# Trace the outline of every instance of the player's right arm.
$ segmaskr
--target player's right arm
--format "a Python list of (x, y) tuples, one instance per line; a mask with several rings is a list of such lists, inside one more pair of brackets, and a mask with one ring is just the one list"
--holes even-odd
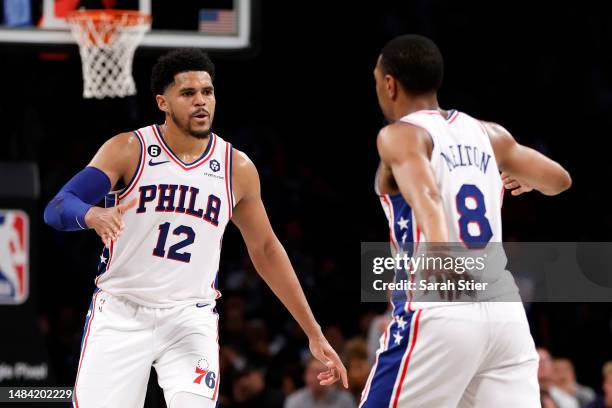
[(513, 194), (517, 195), (533, 188), (546, 195), (556, 195), (568, 189), (572, 182), (570, 175), (561, 165), (535, 150), (519, 144), (507, 130), (498, 124), (487, 122), (481, 122), (489, 136), (499, 168), (504, 175), (504, 183), (508, 189), (517, 188)]
[(416, 220), (423, 231), (429, 242), (448, 242), (448, 230), (441, 195), (436, 182), (429, 158), (431, 139), (424, 129), (405, 123), (395, 123), (382, 128), (377, 138), (377, 148), (383, 165), (390, 168), (393, 178), (406, 202), (413, 208)]
[(140, 152), (140, 145), (136, 137), (130, 133), (122, 133), (110, 139), (103, 144), (87, 167), (74, 176), (58, 193), (50, 202), (45, 209), (44, 217), (47, 224), (59, 230), (68, 231), (93, 228), (108, 247), (110, 240), (116, 240), (123, 228), (122, 214), (136, 203), (134, 202), (107, 209), (94, 206), (122, 179), (127, 183), (136, 169)]
[[(446, 249), (438, 243), (447, 243), (449, 239), (448, 225), (445, 214), (442, 199), (430, 161), (430, 157), (433, 146), (431, 138), (425, 129), (406, 123), (397, 122), (384, 127), (379, 133), (377, 139), (377, 146), (382, 165), (389, 168), (395, 182), (403, 197), (413, 210), (416, 221), (424, 233), (428, 242), (439, 244), (427, 248), (431, 256), (444, 258), (447, 254)], [(439, 283), (459, 280), (463, 275), (445, 269), (426, 269), (423, 276), (428, 281), (432, 278)], [(450, 300), (461, 297), (460, 291), (450, 290), (448, 291), (439, 291), (441, 297)]]
[(239, 229), (246, 245), (250, 257), (258, 273), (288, 310), (302, 328), (308, 337), (310, 349), (313, 355), (327, 366), (328, 370), (317, 375), (321, 385), (331, 385), (340, 378), (344, 386), (348, 389), (348, 382), (346, 369), (340, 359), (323, 334), (312, 312), (287, 254), (272, 228), (262, 200), (259, 176), (254, 164), (243, 152), (235, 151), (233, 157), (233, 184), (237, 203), (234, 210), (232, 220)]

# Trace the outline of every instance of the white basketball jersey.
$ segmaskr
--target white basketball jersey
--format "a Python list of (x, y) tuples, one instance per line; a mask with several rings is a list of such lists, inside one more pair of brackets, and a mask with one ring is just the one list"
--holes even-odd
[(449, 229), (449, 242), (464, 242), (468, 248), (472, 246), (481, 247), (483, 243), (502, 241), (501, 204), (503, 193), (503, 187), (490, 139), (480, 122), (464, 113), (450, 110), (448, 119), (443, 117), (438, 111), (419, 111), (401, 118), (402, 122), (410, 123), (425, 129), (432, 138), (433, 146), (431, 157), (431, 165), (441, 194)]
[(211, 133), (206, 150), (198, 160), (189, 164), (182, 162), (171, 150), (163, 138), (160, 128), (154, 125), (134, 131), (141, 145), (141, 153), (137, 170), (129, 184), (122, 191), (112, 192), (107, 197), (107, 207), (129, 202), (136, 197), (137, 205), (124, 214), (125, 229), (117, 240), (104, 250), (100, 259), (99, 272), (96, 283), (99, 288), (116, 296), (122, 296), (139, 304), (152, 307), (170, 307), (181, 303), (196, 302), (213, 303), (220, 295), (216, 287), (222, 237), (226, 226), (232, 214), (233, 203), (232, 184), (232, 146), (217, 135)]
[[(449, 234), (449, 243), (462, 243), (465, 248), (476, 251), (484, 249), (492, 242), (502, 243), (501, 207), (503, 196), (503, 185), (489, 137), (481, 123), (463, 112), (452, 110), (446, 119), (438, 110), (421, 110), (402, 117), (399, 121), (412, 124), (426, 130), (432, 139), (433, 146), (430, 163), (441, 195)], [(389, 223), (392, 246), (397, 250), (410, 246), (417, 251), (419, 242), (426, 241), (426, 237), (418, 226), (411, 207), (400, 194), (378, 194)], [(501, 265), (501, 269), (485, 279), (489, 284), (486, 294), (487, 300), (517, 293), (517, 289), (509, 272), (503, 270), (506, 261), (501, 244), (494, 248), (496, 266)], [(419, 307), (431, 306), (435, 302), (419, 302)], [(402, 299), (397, 299), (396, 306), (401, 306)], [(405, 303), (411, 299), (404, 298)]]

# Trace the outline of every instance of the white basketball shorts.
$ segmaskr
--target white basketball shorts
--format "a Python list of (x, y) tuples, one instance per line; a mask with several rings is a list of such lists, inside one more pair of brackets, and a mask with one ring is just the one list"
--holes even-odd
[(120, 297), (116, 297), (98, 289), (94, 294), (90, 308), (87, 314), (75, 387), (73, 406), (80, 408), (136, 408), (143, 407), (151, 366), (155, 367), (159, 383), (168, 406), (176, 392), (188, 392), (207, 397), (215, 401), (218, 395), (219, 375), (218, 317), (213, 305), (196, 303), (167, 308), (152, 308), (139, 305)]
[(522, 304), (518, 302), (484, 302), (459, 304), (421, 309), (395, 316), (382, 336), (374, 365), (362, 394), (360, 408), (396, 408), (400, 407), (437, 408), (540, 408), (540, 403), (537, 376), (538, 358)]

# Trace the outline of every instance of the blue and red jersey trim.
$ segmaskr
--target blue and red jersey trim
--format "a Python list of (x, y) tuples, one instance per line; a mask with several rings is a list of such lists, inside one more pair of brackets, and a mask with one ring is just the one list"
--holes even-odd
[(232, 186), (232, 145), (226, 142), (225, 161), (225, 181), (227, 197), (228, 207), (228, 220), (230, 220), (233, 214), (234, 200)]
[(85, 323), (84, 332), (81, 341), (81, 350), (78, 368), (76, 377), (75, 381), (73, 406), (76, 408), (79, 408), (79, 405), (77, 395), (77, 388), (79, 376), (80, 371), (85, 354), (88, 339), (91, 331), (91, 327), (95, 313), (95, 309), (97, 298), (100, 292), (100, 289), (96, 288), (89, 308)]
[(135, 172), (130, 181), (123, 189), (116, 193), (115, 193), (120, 200), (129, 194), (137, 184), (139, 180), (143, 173), (146, 162), (146, 156), (147, 146), (144, 137), (140, 132), (141, 131), (137, 130), (133, 132), (136, 135), (141, 147), (141, 154), (140, 154), (136, 172)]
[(394, 317), (385, 332), (384, 337), (383, 348), (377, 352), (376, 360), (369, 379), (365, 386), (359, 406), (361, 408), (388, 407), (397, 408), (400, 396), (408, 371), (412, 354), (418, 338), (419, 324), (422, 309), (407, 313)]
[(162, 148), (170, 158), (173, 161), (181, 168), (184, 170), (192, 170), (202, 165), (212, 157), (217, 143), (217, 136), (212, 132), (210, 131), (209, 142), (206, 148), (200, 157), (195, 161), (191, 163), (185, 163), (179, 158), (178, 158), (167, 144), (158, 125), (153, 126), (154, 135)]

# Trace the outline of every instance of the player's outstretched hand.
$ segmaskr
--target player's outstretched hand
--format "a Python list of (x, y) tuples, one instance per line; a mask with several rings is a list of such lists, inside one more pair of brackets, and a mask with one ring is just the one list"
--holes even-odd
[(116, 241), (122, 232), (125, 226), (122, 218), (123, 214), (133, 207), (137, 204), (137, 199), (133, 198), (130, 202), (116, 206), (111, 208), (91, 207), (85, 215), (85, 222), (89, 227), (94, 229), (101, 238), (106, 247), (110, 247), (111, 241)]
[(321, 385), (330, 385), (341, 379), (344, 387), (348, 389), (347, 371), (336, 352), (334, 350), (323, 335), (321, 335), (315, 338), (311, 338), (309, 342), (310, 349), (313, 356), (327, 366), (328, 370), (320, 373), (317, 377)]
[(507, 190), (511, 190), (511, 195), (515, 196), (532, 191), (533, 187), (524, 182), (519, 180), (508, 174), (503, 171), (501, 175), (504, 186)]

